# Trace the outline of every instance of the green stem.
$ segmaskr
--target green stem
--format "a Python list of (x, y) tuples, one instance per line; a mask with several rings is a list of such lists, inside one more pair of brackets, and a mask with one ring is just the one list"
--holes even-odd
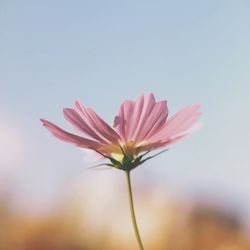
[(138, 228), (135, 215), (133, 200), (132, 190), (130, 176), (130, 171), (126, 171), (127, 182), (128, 190), (128, 194), (130, 209), (131, 217), (134, 230), (134, 231), (138, 245), (139, 245), (140, 250), (144, 250), (141, 239)]

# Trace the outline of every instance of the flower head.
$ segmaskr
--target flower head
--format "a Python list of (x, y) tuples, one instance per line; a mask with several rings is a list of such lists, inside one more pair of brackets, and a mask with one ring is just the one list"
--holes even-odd
[(198, 129), (198, 119), (200, 115), (199, 109), (200, 105), (193, 105), (184, 107), (168, 119), (167, 101), (162, 101), (156, 102), (153, 93), (146, 96), (142, 95), (135, 101), (131, 101), (127, 100), (122, 103), (114, 120), (112, 128), (90, 108), (86, 108), (77, 100), (73, 108), (65, 108), (63, 111), (65, 119), (73, 125), (84, 137), (79, 136), (65, 131), (47, 120), (41, 119), (43, 124), (53, 135), (59, 139), (75, 145), (81, 148), (90, 149), (94, 151), (110, 161), (109, 163), (101, 164), (128, 171), (140, 165), (147, 160), (157, 155), (155, 155), (145, 158), (147, 154), (153, 150), (163, 148), (167, 149), (172, 144), (178, 141)]

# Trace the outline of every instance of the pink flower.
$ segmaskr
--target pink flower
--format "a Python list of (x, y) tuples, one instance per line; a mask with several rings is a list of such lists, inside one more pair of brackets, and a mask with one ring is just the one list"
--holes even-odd
[(127, 100), (122, 103), (116, 116), (115, 117), (113, 127), (110, 126), (90, 108), (86, 108), (77, 100), (73, 108), (65, 108), (63, 111), (65, 119), (69, 122), (81, 133), (87, 137), (81, 137), (65, 131), (47, 120), (41, 119), (44, 125), (53, 135), (59, 139), (75, 145), (81, 148), (90, 149), (98, 153), (103, 157), (109, 159), (111, 163), (103, 164), (127, 171), (136, 167), (154, 156), (143, 159), (145, 155), (153, 150), (161, 148), (167, 148), (172, 144), (180, 140), (198, 129), (199, 125), (197, 121), (200, 115), (199, 109), (200, 105), (192, 105), (184, 107), (168, 119), (167, 101), (162, 101), (156, 102), (153, 93), (147, 96), (141, 95), (136, 101), (131, 101)]

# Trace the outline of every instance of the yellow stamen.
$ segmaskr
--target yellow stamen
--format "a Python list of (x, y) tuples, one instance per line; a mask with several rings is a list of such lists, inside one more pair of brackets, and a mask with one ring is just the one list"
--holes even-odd
[[(122, 163), (124, 156), (124, 155), (122, 151), (123, 148), (124, 153), (128, 156), (135, 159), (138, 154), (138, 148), (136, 147), (136, 143), (133, 141), (129, 141), (129, 142), (122, 146), (116, 144), (112, 144), (104, 146), (104, 148), (100, 150), (103, 152), (105, 152), (109, 154), (116, 160)], [(122, 147), (122, 150), (121, 148)]]

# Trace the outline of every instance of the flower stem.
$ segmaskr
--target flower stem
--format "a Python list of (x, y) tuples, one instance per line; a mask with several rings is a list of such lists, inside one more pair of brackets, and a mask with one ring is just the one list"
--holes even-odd
[(128, 190), (128, 194), (130, 209), (131, 217), (134, 230), (134, 231), (138, 245), (139, 245), (140, 250), (144, 250), (141, 239), (138, 228), (135, 215), (133, 200), (132, 190), (131, 183), (130, 175), (130, 171), (126, 171), (127, 183)]

